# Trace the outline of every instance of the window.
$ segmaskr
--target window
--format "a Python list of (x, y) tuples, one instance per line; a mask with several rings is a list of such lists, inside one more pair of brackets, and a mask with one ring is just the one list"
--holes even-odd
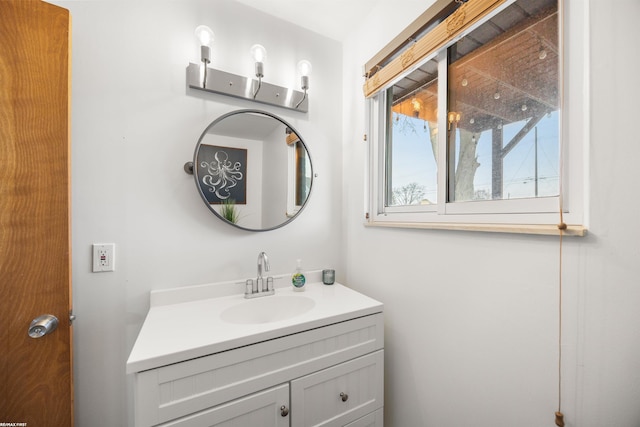
[[(387, 206), (430, 205), (437, 203), (437, 152), (438, 130), (437, 118), (438, 100), (437, 72), (438, 64), (436, 60), (431, 60), (408, 75), (399, 83), (387, 90), (388, 105), (386, 106), (387, 128), (389, 132), (386, 139), (385, 155), (386, 199)], [(413, 88), (413, 82), (417, 82), (419, 88)]]
[[(393, 69), (430, 43), (428, 37), (446, 27), (447, 31), (442, 47), (428, 51), (418, 63), (402, 67), (404, 71), (368, 99), (370, 130), (370, 199), (368, 221), (370, 225), (421, 226), (432, 224), (464, 224), (486, 224), (478, 229), (490, 230), (489, 224), (501, 224), (501, 231), (510, 231), (504, 224), (518, 225), (520, 231), (537, 232), (556, 232), (561, 206), (574, 234), (583, 234), (582, 204), (584, 121), (586, 95), (580, 85), (584, 78), (581, 32), (586, 11), (567, 21), (568, 35), (561, 44), (562, 0), (519, 0), (503, 2), (460, 32), (450, 36), (451, 22), (463, 20), (472, 2), (463, 4), (443, 22), (422, 36), (426, 39), (414, 42), (387, 67)], [(574, 68), (576, 81), (564, 86), (562, 65)], [(571, 9), (581, 12), (579, 2), (573, 1)], [(368, 78), (365, 93), (376, 78)]]

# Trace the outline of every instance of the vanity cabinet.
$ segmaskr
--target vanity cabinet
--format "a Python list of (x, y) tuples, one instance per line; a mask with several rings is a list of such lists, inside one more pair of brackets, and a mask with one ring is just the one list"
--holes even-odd
[(359, 427), (382, 427), (383, 388), (383, 314), (380, 312), (220, 352), (136, 373), (134, 385), (136, 427), (165, 426), (187, 427), (206, 426), (263, 427), (272, 426), (308, 427), (312, 426)]

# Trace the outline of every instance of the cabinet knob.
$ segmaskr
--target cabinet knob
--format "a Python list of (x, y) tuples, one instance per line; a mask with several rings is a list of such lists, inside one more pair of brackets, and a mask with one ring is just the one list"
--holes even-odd
[(349, 398), (348, 394), (347, 394), (343, 392), (341, 392), (340, 395), (342, 402), (346, 402), (348, 399)]
[(280, 407), (281, 412), (281, 416), (283, 417), (286, 417), (289, 413), (289, 409), (284, 405)]

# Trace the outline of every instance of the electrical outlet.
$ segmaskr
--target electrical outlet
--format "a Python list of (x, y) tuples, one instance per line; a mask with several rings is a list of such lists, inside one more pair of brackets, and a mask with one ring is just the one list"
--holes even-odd
[(115, 244), (111, 243), (105, 243), (101, 244), (93, 244), (93, 272), (97, 272), (114, 271), (115, 263)]

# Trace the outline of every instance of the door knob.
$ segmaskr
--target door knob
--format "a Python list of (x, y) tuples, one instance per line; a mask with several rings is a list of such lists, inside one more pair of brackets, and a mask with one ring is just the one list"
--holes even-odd
[(59, 322), (57, 318), (53, 315), (47, 314), (38, 317), (31, 322), (28, 332), (28, 335), (32, 338), (40, 338), (54, 331), (57, 327)]

